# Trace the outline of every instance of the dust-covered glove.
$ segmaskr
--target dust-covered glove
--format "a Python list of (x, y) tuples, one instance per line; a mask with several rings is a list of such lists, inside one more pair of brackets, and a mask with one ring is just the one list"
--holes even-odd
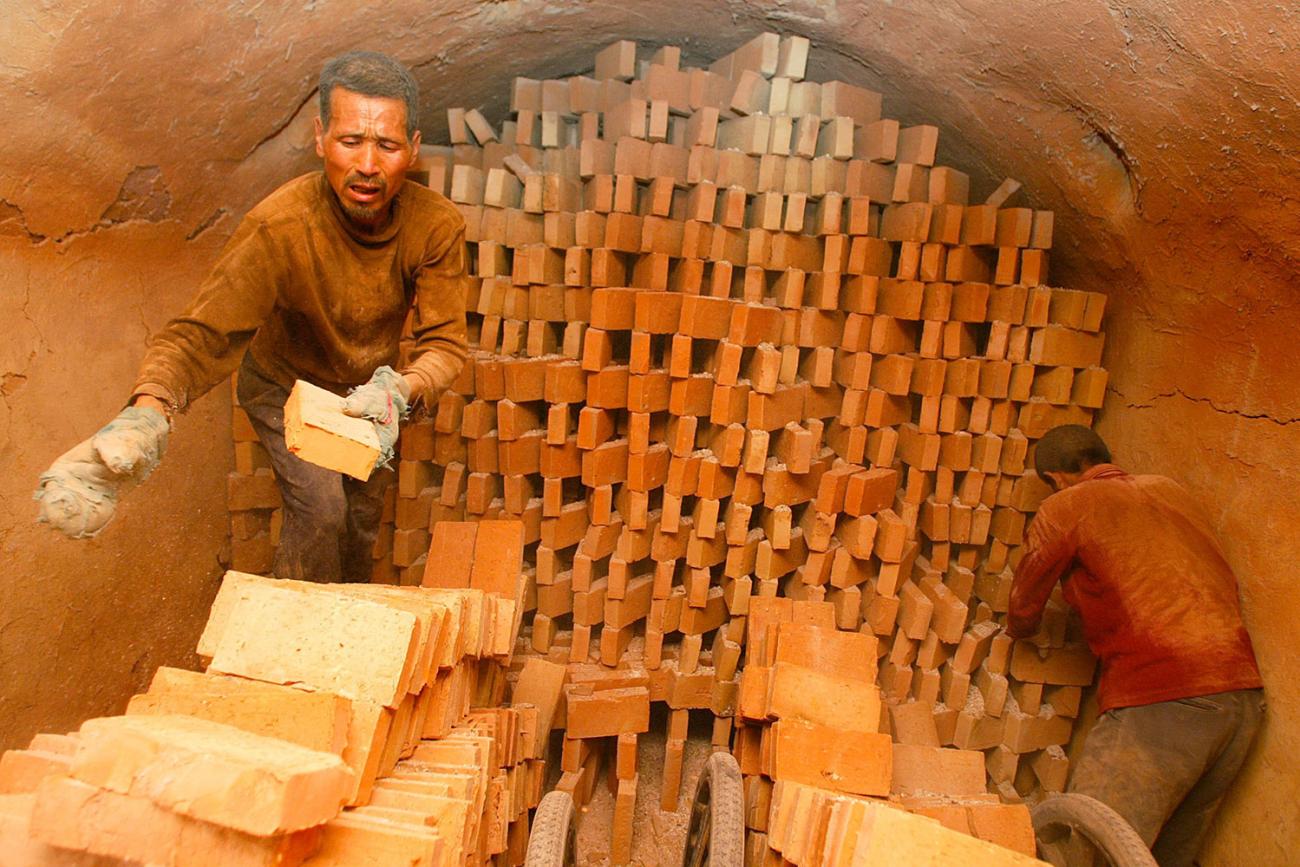
[(41, 477), (34, 497), (40, 504), (39, 522), (48, 523), (71, 538), (87, 538), (96, 535), (113, 518), (118, 497), (132, 486), (147, 477), (158, 464), (165, 450), (170, 425), (163, 414), (152, 408), (129, 407), (94, 435), (59, 457)]
[(386, 466), (393, 457), (395, 444), (398, 436), (399, 421), (408, 414), (409, 388), (403, 376), (390, 367), (386, 365), (378, 368), (367, 383), (352, 390), (346, 400), (343, 411), (348, 415), (368, 419), (373, 422), (379, 439), (381, 452), (375, 468)]

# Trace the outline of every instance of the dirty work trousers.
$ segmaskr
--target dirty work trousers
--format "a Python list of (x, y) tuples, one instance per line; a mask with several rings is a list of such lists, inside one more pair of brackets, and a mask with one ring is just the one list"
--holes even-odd
[(326, 583), (370, 581), (372, 553), (383, 509), (384, 492), (393, 474), (385, 470), (375, 471), (365, 483), (306, 462), (289, 452), (285, 444), (283, 407), (289, 390), (268, 378), (246, 353), (238, 375), (237, 395), (267, 453), (283, 498), (283, 523), (272, 569), (275, 577)]
[(1111, 710), (1102, 714), (1086, 739), (1068, 789), (1093, 797), (1114, 809), (1136, 829), (1162, 867), (1191, 867), (1224, 795), (1241, 768), (1261, 722), (1265, 705), (1262, 689), (1247, 689)]

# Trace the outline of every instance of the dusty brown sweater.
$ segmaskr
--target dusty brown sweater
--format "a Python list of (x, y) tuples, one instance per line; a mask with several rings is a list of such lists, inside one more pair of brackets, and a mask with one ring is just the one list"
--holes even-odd
[(361, 234), (348, 223), (322, 172), (297, 177), (271, 194), (245, 216), (188, 310), (167, 324), (150, 342), (132, 395), (153, 395), (179, 411), (233, 373), (246, 349), (269, 376), (288, 387), (298, 377), (339, 393), (368, 380), (378, 365), (397, 365), (399, 340), (408, 312), (412, 312), (415, 345), (411, 364), (403, 371), (421, 378), (428, 396), (435, 397), (457, 376), (466, 356), (464, 220), (452, 204), (437, 192), (408, 181), (394, 199), (393, 219), (386, 229), (374, 235)]

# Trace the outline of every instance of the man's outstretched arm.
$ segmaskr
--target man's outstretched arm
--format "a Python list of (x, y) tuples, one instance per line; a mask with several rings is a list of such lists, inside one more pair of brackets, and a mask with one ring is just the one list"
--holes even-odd
[(96, 535), (113, 518), (118, 498), (152, 471), (164, 453), (173, 414), (233, 372), (258, 325), (270, 312), (276, 290), (266, 272), (274, 262), (259, 225), (245, 220), (235, 234), (189, 309), (166, 325), (151, 341), (127, 408), (92, 437), (60, 456), (40, 478), (34, 497), (40, 504), (39, 519), (75, 539)]
[(170, 417), (234, 373), (255, 332), (270, 314), (276, 298), (277, 267), (280, 262), (261, 222), (246, 218), (235, 232), (189, 307), (163, 327), (151, 340), (132, 391), (131, 405), (156, 409)]
[(1032, 636), (1038, 629), (1045, 606), (1056, 584), (1074, 559), (1077, 550), (1072, 531), (1046, 500), (1028, 527), (1024, 553), (1016, 569), (1010, 594), (1007, 633), (1014, 638), (1026, 638)]

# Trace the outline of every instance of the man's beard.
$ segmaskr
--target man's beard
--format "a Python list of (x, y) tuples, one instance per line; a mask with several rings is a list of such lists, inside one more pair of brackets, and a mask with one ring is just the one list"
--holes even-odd
[(369, 228), (374, 228), (381, 222), (383, 215), (380, 205), (368, 206), (342, 201), (340, 203), (345, 213), (353, 222)]
[(388, 202), (381, 202), (387, 191), (387, 181), (381, 176), (372, 180), (359, 175), (349, 175), (345, 180), (345, 187), (356, 184), (378, 187), (380, 202), (368, 205), (358, 203), (339, 197), (340, 204), (348, 218), (355, 223), (372, 231), (381, 227), (386, 221)]

